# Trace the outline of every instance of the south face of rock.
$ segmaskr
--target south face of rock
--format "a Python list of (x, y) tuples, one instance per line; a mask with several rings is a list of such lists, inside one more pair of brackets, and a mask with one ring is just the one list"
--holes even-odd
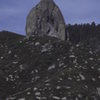
[(26, 36), (29, 37), (33, 35), (38, 35), (40, 36), (47, 35), (56, 37), (62, 40), (65, 40), (65, 22), (61, 12), (57, 5), (55, 4), (53, 0), (42, 0), (38, 3), (40, 4), (38, 4), (33, 8), (32, 9), (28, 15), (27, 17), (26, 26)]

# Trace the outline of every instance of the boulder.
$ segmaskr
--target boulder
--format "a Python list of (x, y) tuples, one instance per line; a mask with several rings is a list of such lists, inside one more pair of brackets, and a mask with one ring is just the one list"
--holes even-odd
[(47, 35), (56, 37), (62, 40), (65, 40), (65, 22), (61, 12), (59, 8), (55, 3), (53, 0), (40, 0), (39, 4), (38, 4), (33, 8), (32, 9), (29, 13), (27, 17), (26, 26), (26, 36), (29, 37), (33, 35), (38, 35), (40, 36)]

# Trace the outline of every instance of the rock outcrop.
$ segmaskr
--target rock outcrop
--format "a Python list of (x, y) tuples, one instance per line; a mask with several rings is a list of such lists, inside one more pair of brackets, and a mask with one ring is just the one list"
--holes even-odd
[(35, 5), (37, 6), (33, 8), (32, 9), (28, 15), (27, 18), (26, 27), (26, 31), (27, 37), (29, 37), (33, 35), (38, 35), (40, 36), (47, 35), (56, 37), (62, 40), (65, 40), (65, 24), (64, 19), (60, 10), (56, 4), (55, 4), (53, 0), (41, 0), (39, 4)]

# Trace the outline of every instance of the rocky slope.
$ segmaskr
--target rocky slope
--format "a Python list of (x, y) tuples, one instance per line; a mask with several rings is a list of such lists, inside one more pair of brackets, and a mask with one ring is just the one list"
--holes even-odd
[(1, 100), (100, 100), (100, 52), (96, 51), (92, 48), (86, 43), (82, 44), (78, 44), (74, 45), (69, 42), (59, 40), (53, 37), (46, 36), (40, 37), (42, 36), (34, 36), (27, 39), (23, 36), (22, 36), (4, 31), (0, 33), (0, 96)]

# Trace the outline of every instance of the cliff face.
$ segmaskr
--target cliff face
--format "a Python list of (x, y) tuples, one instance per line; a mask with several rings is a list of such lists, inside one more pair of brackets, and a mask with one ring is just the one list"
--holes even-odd
[(74, 45), (69, 42), (59, 40), (53, 37), (45, 36), (44, 37), (38, 36), (34, 36), (27, 39), (23, 36), (22, 36), (7, 32), (0, 32), (0, 99), (3, 100), (68, 100), (76, 100), (99, 100), (100, 98), (100, 52), (98, 52), (94, 50), (88, 45), (84, 43), (85, 44), (80, 44)]

